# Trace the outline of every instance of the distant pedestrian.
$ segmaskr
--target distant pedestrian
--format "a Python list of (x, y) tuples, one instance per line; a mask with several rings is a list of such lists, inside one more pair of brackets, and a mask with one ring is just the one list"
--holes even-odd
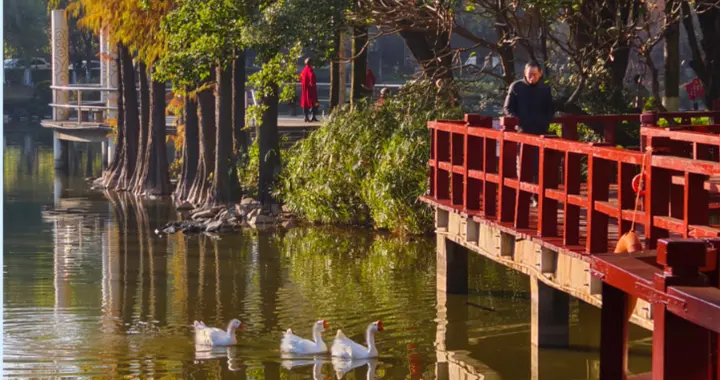
[(647, 89), (642, 83), (642, 76), (637, 74), (634, 78), (633, 97), (633, 107), (637, 113), (642, 113), (645, 104), (649, 98), (651, 94)]
[(374, 95), (374, 88), (376, 83), (376, 79), (370, 67), (367, 67), (366, 72), (365, 89), (368, 90), (370, 96)]
[(375, 106), (377, 108), (381, 106), (383, 104), (384, 100), (390, 96), (390, 89), (386, 87), (380, 91), (380, 96)]
[[(318, 100), (316, 78), (312, 66), (310, 57), (305, 59), (305, 67), (300, 75), (301, 89), (301, 108), (303, 108), (305, 117), (305, 122), (316, 122), (318, 121), (316, 117), (317, 109), (319, 105)], [(312, 119), (310, 119), (310, 114), (312, 114)]]
[[(547, 134), (554, 115), (554, 106), (550, 87), (541, 82), (542, 70), (538, 62), (532, 61), (525, 65), (523, 79), (515, 82), (510, 85), (503, 109), (505, 116), (518, 118), (517, 132), (538, 135)], [(533, 181), (537, 182), (538, 170), (538, 149), (530, 149), (530, 157), (532, 168), (532, 175)], [(537, 205), (536, 195), (533, 195), (533, 206)], [(520, 173), (518, 168), (518, 178)]]

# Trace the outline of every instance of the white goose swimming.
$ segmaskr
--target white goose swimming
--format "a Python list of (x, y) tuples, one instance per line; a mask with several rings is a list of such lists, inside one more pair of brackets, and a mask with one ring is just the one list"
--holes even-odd
[(328, 326), (326, 320), (319, 320), (313, 324), (312, 331), (313, 340), (304, 339), (294, 334), (290, 328), (284, 334), (282, 339), (280, 348), (282, 353), (289, 354), (311, 355), (328, 352), (327, 346), (322, 338), (322, 334)]
[(378, 353), (377, 349), (375, 345), (375, 340), (374, 336), (376, 332), (384, 331), (382, 321), (379, 320), (372, 323), (366, 328), (366, 341), (368, 347), (363, 346), (346, 337), (341, 330), (338, 330), (331, 348), (331, 356), (347, 359), (363, 359), (377, 357)]
[(234, 319), (229, 322), (226, 332), (218, 328), (206, 326), (203, 321), (194, 321), (195, 333), (195, 341), (196, 345), (213, 346), (228, 346), (237, 344), (235, 333), (235, 329), (242, 328), (241, 322), (237, 319)]

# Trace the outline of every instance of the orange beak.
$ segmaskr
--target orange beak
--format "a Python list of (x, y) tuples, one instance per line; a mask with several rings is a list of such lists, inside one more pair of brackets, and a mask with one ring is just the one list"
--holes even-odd
[(384, 328), (381, 320), (379, 320), (377, 321), (378, 331), (384, 331)]
[(326, 329), (328, 328), (328, 324), (326, 320), (323, 320), (323, 328)]

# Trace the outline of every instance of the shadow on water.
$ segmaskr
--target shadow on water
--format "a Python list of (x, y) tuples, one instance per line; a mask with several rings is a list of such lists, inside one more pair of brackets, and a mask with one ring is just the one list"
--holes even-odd
[[(155, 377), (285, 379), (455, 378), (518, 379), (540, 378), (571, 379), (596, 378), (598, 324), (578, 322), (597, 319), (599, 312), (590, 306), (573, 305), (573, 344), (579, 349), (541, 350), (535, 357), (529, 343), (530, 318), (529, 287), (527, 277), (477, 257), (469, 261), (471, 292), (468, 296), (446, 295), (435, 291), (435, 241), (431, 239), (404, 240), (368, 232), (331, 228), (297, 228), (281, 233), (246, 233), (222, 236), (219, 240), (206, 236), (157, 236), (154, 231), (177, 215), (171, 204), (165, 201), (140, 199), (125, 193), (88, 191), (84, 179), (89, 162), (94, 175), (99, 175), (99, 158), (80, 152), (67, 175), (53, 171), (52, 144), (34, 136), (13, 135), (5, 149), (4, 314), (4, 372), (11, 377), (39, 377), (48, 376)], [(364, 345), (364, 331), (369, 322), (381, 319), (387, 330), (376, 335), (380, 358), (370, 361), (342, 362), (325, 357), (282, 360), (278, 349), (282, 333), (290, 326), (300, 336), (309, 336), (312, 322), (326, 318), (331, 326), (324, 336), (329, 345), (337, 329)], [(202, 350), (194, 347), (192, 322), (196, 319), (223, 329), (232, 318), (239, 318), (245, 327), (237, 332), (238, 346)], [(642, 361), (650, 350), (639, 343), (632, 353)]]

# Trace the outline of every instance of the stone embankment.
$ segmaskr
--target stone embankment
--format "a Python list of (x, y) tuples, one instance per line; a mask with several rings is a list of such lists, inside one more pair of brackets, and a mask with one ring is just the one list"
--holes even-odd
[(169, 222), (156, 233), (173, 234), (177, 232), (190, 233), (214, 233), (227, 232), (245, 229), (290, 228), (296, 223), (293, 216), (279, 205), (263, 206), (253, 198), (243, 198), (240, 203), (230, 206), (221, 206), (209, 208), (195, 209), (188, 202), (177, 207), (183, 216), (184, 220)]

